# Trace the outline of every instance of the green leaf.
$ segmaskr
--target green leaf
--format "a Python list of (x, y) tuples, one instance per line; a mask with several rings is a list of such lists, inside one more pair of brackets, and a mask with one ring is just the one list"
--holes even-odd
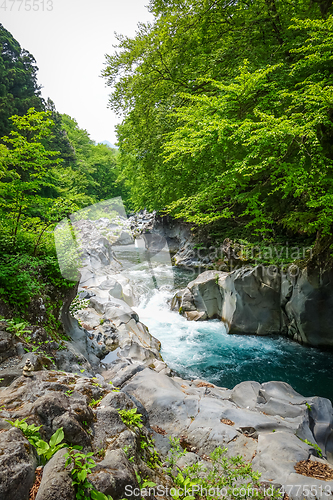
[(87, 471), (86, 470), (82, 470), (77, 474), (77, 478), (82, 482), (86, 479), (87, 475)]
[(49, 444), (41, 439), (36, 442), (37, 452), (39, 454), (46, 452), (49, 448)]
[(97, 491), (98, 490), (93, 489), (90, 493), (92, 499), (95, 500), (109, 500), (110, 497), (112, 500), (112, 497), (107, 496), (101, 492)]
[(62, 426), (61, 428), (57, 429), (57, 430), (52, 436), (49, 442), (49, 444), (51, 448), (55, 446), (61, 442), (64, 438), (64, 434)]

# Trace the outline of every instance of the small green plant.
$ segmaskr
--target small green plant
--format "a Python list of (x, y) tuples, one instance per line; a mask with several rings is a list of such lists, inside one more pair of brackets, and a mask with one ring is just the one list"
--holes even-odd
[(215, 282), (218, 286), (219, 280), (219, 276), (220, 275), (216, 274), (215, 278)]
[(42, 353), (45, 358), (52, 362), (52, 364), (55, 364), (55, 361), (53, 357), (44, 352)]
[(72, 302), (69, 309), (71, 314), (73, 314), (73, 315), (80, 310), (87, 308), (90, 301), (89, 299), (80, 299), (78, 294)]
[[(252, 470), (251, 464), (246, 463), (241, 456), (227, 458), (225, 455), (227, 448), (223, 448), (218, 447), (210, 456), (210, 466), (209, 468), (197, 463), (179, 470), (174, 475), (171, 471), (170, 474), (176, 485), (180, 486), (184, 493), (179, 496), (177, 489), (172, 496), (174, 500), (194, 500), (195, 497), (190, 494), (200, 491), (201, 488), (207, 490), (206, 500), (217, 500), (216, 494), (209, 494), (212, 489), (215, 493), (218, 489), (226, 491), (226, 496), (236, 499), (253, 498), (253, 491), (256, 490), (255, 498), (259, 500), (264, 500), (264, 491), (261, 491), (259, 481), (260, 477), (260, 473)], [(273, 494), (270, 498), (274, 500), (282, 497), (278, 490), (273, 490)], [(176, 442), (174, 448), (179, 449), (179, 444)], [(237, 495), (236, 491), (240, 492)]]
[(175, 494), (171, 495), (173, 499), (174, 500), (178, 500), (182, 498), (184, 500), (195, 500), (195, 497), (190, 495), (182, 496), (177, 493), (182, 489), (184, 490), (182, 491), (187, 491), (192, 490), (192, 487), (194, 487), (198, 484), (195, 481), (191, 480), (189, 476), (188, 477), (184, 476), (180, 471), (177, 476), (174, 479), (174, 483), (181, 488), (175, 489)]
[(42, 456), (45, 462), (49, 460), (58, 450), (66, 446), (66, 443), (62, 442), (64, 438), (63, 428), (59, 428), (52, 436), (49, 443), (42, 440), (37, 441), (36, 446), (36, 450), (38, 455)]
[(85, 454), (78, 450), (71, 447), (68, 452), (65, 456), (66, 460), (65, 467), (66, 467), (72, 463), (73, 467), (71, 472), (72, 480), (72, 485), (75, 486), (76, 492), (76, 496), (77, 500), (84, 500), (87, 498), (86, 495), (87, 490), (89, 491), (92, 487), (91, 483), (87, 480), (87, 476), (92, 470), (95, 465), (94, 460), (90, 457), (94, 456), (92, 452)]
[(11, 319), (6, 321), (9, 326), (7, 326), (7, 331), (14, 334), (19, 337), (23, 337), (25, 333), (31, 333), (31, 330), (27, 329), (28, 323), (25, 321), (17, 322), (15, 319)]
[(41, 436), (40, 435), (39, 430), (42, 426), (36, 426), (33, 424), (29, 424), (25, 421), (27, 417), (21, 420), (21, 421), (17, 419), (15, 422), (9, 421), (11, 420), (5, 420), (9, 423), (14, 427), (19, 428), (28, 440), (33, 446), (36, 446), (37, 441), (41, 440)]
[(90, 401), (89, 406), (93, 407), (97, 407), (100, 402), (103, 398), (102, 395), (99, 399), (95, 400), (92, 397), (91, 403)]
[(92, 500), (113, 500), (112, 496), (108, 495), (106, 495), (103, 493), (96, 490), (92, 490), (90, 494)]
[(70, 448), (68, 452), (65, 456), (66, 460), (65, 467), (71, 464), (74, 465), (71, 472), (72, 480), (72, 485), (75, 487), (77, 500), (87, 500), (89, 497), (93, 500), (113, 500), (112, 497), (96, 490), (93, 486), (87, 479), (88, 474), (90, 474), (95, 465), (94, 460), (90, 457), (94, 456), (92, 452), (85, 454), (76, 448)]
[(132, 448), (131, 446), (124, 446), (123, 449), (128, 459), (128, 461), (133, 462), (135, 461), (135, 457), (134, 456), (131, 452)]
[(156, 486), (156, 483), (155, 483), (151, 481), (147, 478), (144, 480), (143, 481), (140, 475), (136, 470), (135, 473), (140, 490), (145, 488), (147, 488), (145, 487), (152, 488)]
[(311, 405), (307, 402), (305, 404), (307, 407), (310, 412), (312, 409)]
[(68, 396), (72, 396), (70, 395), (75, 391), (71, 390), (67, 390), (66, 392), (65, 390), (65, 394)]
[(42, 463), (44, 464), (60, 449), (67, 445), (63, 441), (64, 437), (64, 433), (62, 427), (58, 429), (52, 436), (48, 443), (41, 439), (40, 435), (39, 430), (42, 426), (36, 426), (33, 424), (27, 425), (26, 418), (20, 421), (18, 419), (14, 422), (7, 420), (13, 427), (19, 428), (28, 440), (36, 449), (37, 454), (41, 457)]
[(324, 456), (323, 455), (322, 449), (318, 446), (318, 444), (310, 442), (309, 440), (305, 439), (304, 440), (300, 438), (299, 439), (308, 445), (314, 448), (317, 452), (319, 456), (320, 457)]
[(137, 414), (137, 408), (132, 408), (134, 409), (126, 410), (121, 410), (119, 409), (117, 410), (124, 424), (129, 427), (134, 427), (141, 428), (144, 426), (141, 422), (142, 418), (142, 416), (143, 415)]
[(183, 450), (180, 444), (180, 439), (175, 437), (173, 439), (170, 435), (169, 439), (171, 447), (168, 456), (166, 460), (168, 467), (169, 473), (174, 466), (179, 458), (185, 455), (188, 452), (185, 450)]
[(33, 353), (37, 351), (38, 351), (39, 347), (40, 346), (35, 346), (31, 348), (28, 348), (24, 347), (24, 349), (26, 352), (30, 352)]

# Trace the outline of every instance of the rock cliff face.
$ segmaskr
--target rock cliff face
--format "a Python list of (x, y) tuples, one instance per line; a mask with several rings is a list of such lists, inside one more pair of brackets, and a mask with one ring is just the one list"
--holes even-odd
[(178, 311), (190, 320), (203, 320), (211, 318), (218, 318), (225, 323), (229, 333), (266, 335), (271, 334), (284, 334), (300, 342), (315, 346), (333, 346), (333, 272), (326, 272), (302, 270), (298, 276), (281, 275), (275, 267), (267, 268), (258, 266), (253, 268), (244, 268), (236, 270), (230, 273), (214, 271), (207, 271), (201, 274), (184, 289), (177, 293), (172, 302), (172, 308)]

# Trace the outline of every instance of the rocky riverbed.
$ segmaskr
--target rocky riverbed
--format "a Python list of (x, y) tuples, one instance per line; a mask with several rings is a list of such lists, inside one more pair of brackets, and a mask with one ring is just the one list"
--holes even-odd
[[(327, 399), (314, 396), (305, 398), (283, 382), (266, 382), (245, 381), (232, 388), (219, 387), (200, 379), (188, 380), (180, 378), (165, 364), (159, 352), (160, 343), (141, 322), (135, 310), (139, 290), (122, 275), (121, 259), (114, 249), (120, 238), (123, 244), (133, 245), (132, 230), (140, 243), (140, 232), (153, 224), (151, 215), (143, 214), (141, 221), (118, 218), (117, 231), (108, 220), (76, 220), (75, 225), (82, 251), (81, 278), (75, 300), (64, 306), (62, 313), (63, 322), (71, 342), (45, 344), (45, 352), (25, 352), (23, 342), (9, 330), (5, 320), (0, 325), (1, 382), (0, 401), (0, 500), (27, 500), (32, 490), (37, 500), (75, 499), (70, 466), (65, 467), (65, 449), (58, 450), (44, 467), (41, 481), (36, 485), (37, 454), (35, 449), (18, 428), (13, 428), (8, 421), (24, 420), (39, 427), (42, 436), (47, 442), (57, 429), (63, 428), (66, 445), (80, 445), (84, 453), (91, 452), (95, 463), (87, 477), (97, 490), (118, 499), (139, 497), (134, 491), (147, 479), (165, 488), (175, 486), (176, 464), (180, 470), (197, 463), (209, 471), (213, 465), (209, 455), (218, 447), (227, 447), (227, 457), (239, 455), (261, 474), (257, 488), (284, 486), (290, 498), (332, 497), (333, 477), (333, 422), (332, 403)], [(189, 314), (189, 319), (203, 319), (218, 314), (232, 325), (236, 318), (249, 318), (249, 325), (256, 314), (248, 303), (244, 309), (236, 302), (242, 296), (235, 285), (236, 300), (227, 299), (234, 309), (230, 314), (224, 310), (221, 289), (232, 298), (234, 290), (223, 288), (221, 284), (229, 280), (225, 273), (200, 276), (183, 293), (176, 295), (183, 313)], [(149, 263), (164, 247), (161, 238), (141, 238)], [(118, 410), (132, 410), (141, 416), (142, 428), (126, 425)], [(254, 302), (259, 307), (278, 293), (269, 282)], [(172, 455), (170, 438), (176, 438), (187, 453), (170, 462)], [(21, 372), (27, 364), (27, 358), (31, 361), (30, 377)], [(36, 337), (42, 343), (47, 341), (41, 328)], [(273, 330), (279, 318), (271, 320)], [(281, 314), (276, 307), (276, 318)], [(164, 497), (171, 498), (164, 490)]]

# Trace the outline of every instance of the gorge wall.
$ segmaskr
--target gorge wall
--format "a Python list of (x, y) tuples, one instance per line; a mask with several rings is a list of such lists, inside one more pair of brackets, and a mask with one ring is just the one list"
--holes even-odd
[(299, 342), (315, 346), (333, 346), (333, 276), (332, 271), (326, 271), (302, 269), (297, 276), (281, 274), (277, 268), (257, 266), (238, 269), (230, 273), (210, 270), (201, 274), (184, 289), (175, 294), (171, 308), (176, 309), (188, 319), (197, 321), (213, 318), (220, 318), (225, 324), (230, 334), (255, 334), (259, 335), (278, 334), (286, 335)]

